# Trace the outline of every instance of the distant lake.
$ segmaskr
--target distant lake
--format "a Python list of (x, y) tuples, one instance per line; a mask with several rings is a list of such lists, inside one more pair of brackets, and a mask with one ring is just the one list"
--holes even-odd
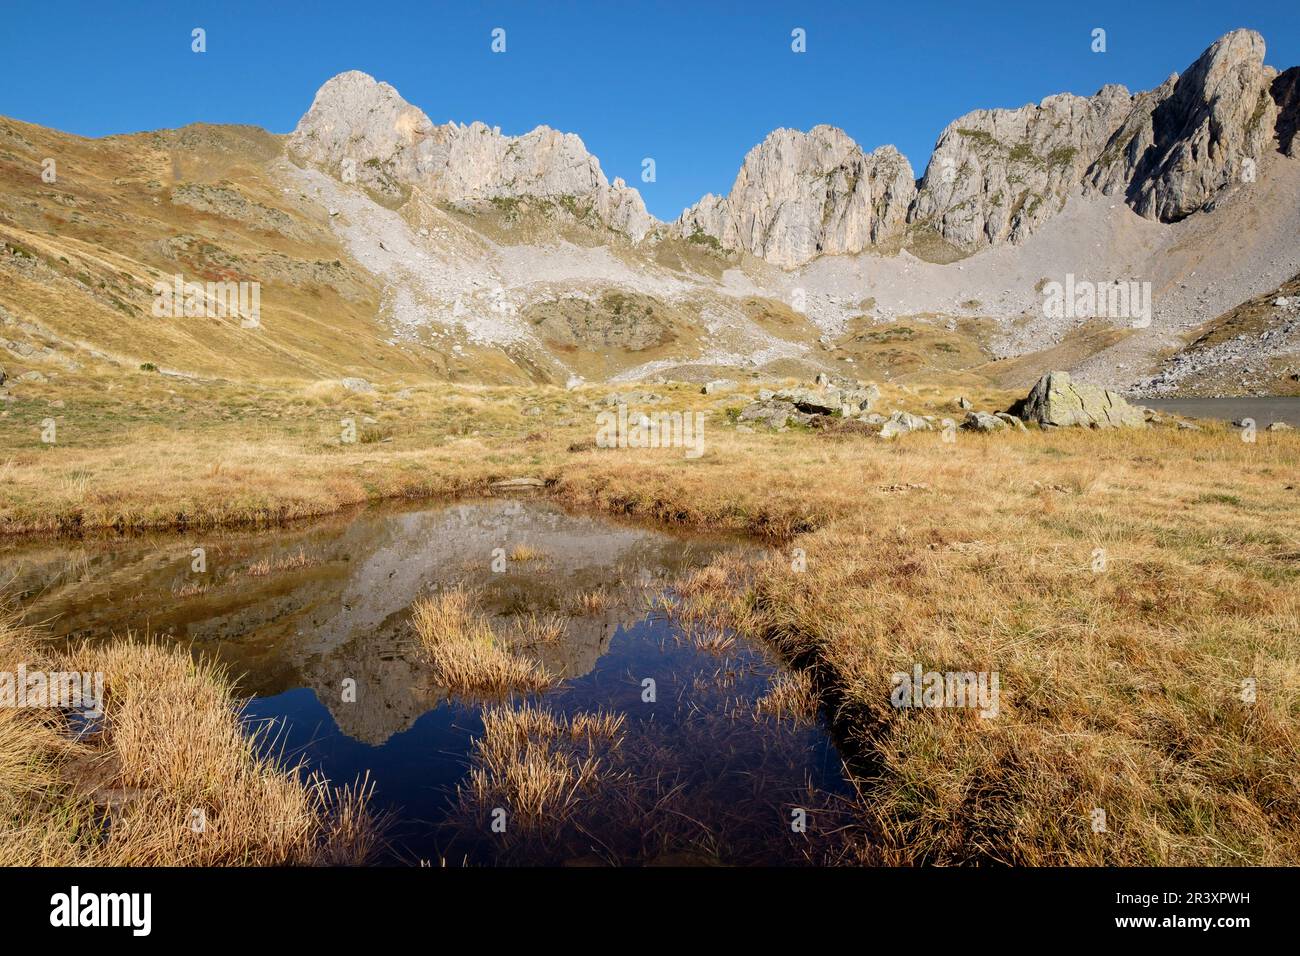
[(1186, 416), (1234, 421), (1246, 418), (1253, 418), (1258, 427), (1264, 427), (1275, 421), (1283, 421), (1300, 428), (1300, 397), (1267, 397), (1174, 398), (1145, 398), (1135, 400), (1138, 404)]

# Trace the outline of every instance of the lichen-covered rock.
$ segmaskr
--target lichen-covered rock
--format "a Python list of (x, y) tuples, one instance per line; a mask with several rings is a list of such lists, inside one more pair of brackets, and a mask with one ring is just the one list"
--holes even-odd
[(998, 417), (988, 413), (976, 411), (970, 411), (966, 415), (961, 427), (965, 430), (984, 432), (994, 432), (1007, 427), (1007, 423)]
[(842, 390), (832, 387), (821, 388), (800, 387), (796, 388), (783, 389), (775, 393), (774, 399), (791, 403), (803, 413), (827, 415), (842, 411), (845, 401)]
[(881, 425), (880, 438), (887, 439), (915, 431), (928, 431), (931, 427), (930, 423), (923, 417), (903, 411), (896, 411)]
[(1028, 430), (1022, 420), (1016, 416), (1005, 412), (995, 412), (993, 416), (1010, 427), (1023, 432)]
[(423, 112), (405, 101), (393, 87), (356, 70), (333, 77), (320, 88), (311, 106), (288, 139), (290, 154), (391, 198), (399, 200), (410, 186), (419, 185), (432, 197), (456, 202), (522, 199), (578, 200), (605, 224), (639, 241), (656, 224), (636, 191), (617, 179), (610, 185), (596, 160), (577, 135), (563, 133), (541, 126), (520, 137), (506, 136), (482, 123), (434, 125)]
[(774, 429), (782, 429), (790, 423), (809, 424), (815, 416), (801, 411), (791, 402), (775, 399), (751, 403), (739, 413), (739, 421), (763, 424)]
[(961, 249), (1020, 240), (1060, 210), (1067, 196), (1078, 188), (1083, 174), (1130, 111), (1132, 98), (1124, 87), (1111, 85), (1089, 98), (1063, 93), (1017, 109), (974, 110), (951, 123), (941, 135), (924, 176), (910, 218), (916, 225), (930, 228)]
[(1067, 372), (1051, 371), (1041, 377), (1026, 397), (1013, 405), (1007, 413), (1025, 421), (1035, 421), (1045, 427), (1087, 426), (1092, 427), (1147, 427), (1143, 410), (1130, 404), (1120, 395), (1096, 386), (1074, 382)]
[(747, 251), (785, 268), (800, 265), (822, 254), (853, 253), (900, 240), (916, 187), (910, 163), (891, 145), (867, 154), (841, 129), (823, 125), (806, 132), (778, 128), (748, 153), (730, 192), (725, 198), (709, 194), (684, 212), (673, 227), (685, 239), (708, 237), (725, 249)]

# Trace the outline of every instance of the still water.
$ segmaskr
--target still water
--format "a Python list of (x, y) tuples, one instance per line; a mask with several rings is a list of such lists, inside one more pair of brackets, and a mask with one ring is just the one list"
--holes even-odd
[[(57, 639), (102, 640), (117, 636), (174, 641), (222, 662), (238, 677), (250, 721), (268, 722), (286, 756), (342, 785), (367, 774), (375, 787), (373, 806), (390, 814), (388, 863), (476, 864), (798, 863), (824, 861), (844, 838), (850, 792), (836, 748), (819, 720), (779, 719), (755, 708), (784, 672), (766, 649), (725, 633), (705, 649), (654, 604), (667, 584), (728, 549), (757, 550), (737, 540), (676, 536), (571, 513), (538, 501), (495, 500), (434, 508), (385, 506), (275, 532), (226, 532), (1, 546), (0, 579), (27, 619)], [(491, 827), (494, 806), (478, 806), (467, 783), (477, 760), (485, 706), (542, 706), (563, 720), (603, 710), (624, 717), (622, 741), (607, 764), (612, 782), (573, 795), (568, 812), (498, 833)], [(455, 584), (471, 588), (495, 628), (529, 615), (559, 614), (565, 622), (561, 640), (536, 649), (538, 661), (563, 680), (545, 693), (496, 702), (461, 698), (438, 685), (409, 624), (411, 605), (420, 598)]]
[(1191, 397), (1187, 398), (1146, 398), (1134, 400), (1139, 404), (1185, 416), (1233, 421), (1252, 418), (1260, 429), (1276, 421), (1281, 421), (1300, 428), (1300, 397), (1241, 397), (1201, 398)]

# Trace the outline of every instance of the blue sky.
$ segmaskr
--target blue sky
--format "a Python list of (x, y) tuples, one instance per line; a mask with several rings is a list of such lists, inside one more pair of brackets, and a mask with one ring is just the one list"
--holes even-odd
[[(357, 68), (389, 82), (436, 122), (481, 120), (516, 135), (541, 124), (580, 134), (609, 177), (622, 176), (641, 190), (652, 213), (670, 219), (705, 192), (727, 192), (745, 153), (773, 128), (837, 124), (868, 149), (892, 142), (908, 157), (919, 177), (939, 132), (949, 121), (974, 108), (1023, 105), (1055, 92), (1093, 93), (1107, 81), (1142, 90), (1185, 68), (1213, 39), (1240, 25), (1260, 30), (1269, 44), (1268, 62), (1279, 69), (1300, 63), (1300, 2), (1076, 2), (824, 3), (525, 0), (486, 2), (193, 2), (42, 2), (0, 0), (0, 114), (89, 136), (208, 122), (254, 123), (279, 133), (291, 130), (321, 83), (334, 73)], [(207, 53), (190, 52), (193, 27), (207, 30)], [(807, 30), (807, 53), (791, 52), (791, 30)], [(491, 53), (491, 30), (506, 29), (506, 53)], [(1107, 52), (1091, 52), (1091, 30), (1107, 30)], [(640, 181), (643, 157), (656, 160), (657, 182)]]

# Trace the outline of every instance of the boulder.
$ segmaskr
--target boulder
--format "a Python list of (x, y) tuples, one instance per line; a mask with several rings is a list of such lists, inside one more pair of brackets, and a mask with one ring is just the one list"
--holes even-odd
[(879, 437), (888, 439), (915, 431), (925, 431), (930, 430), (931, 426), (927, 420), (919, 416), (903, 411), (895, 411), (882, 425)]
[(777, 400), (791, 402), (806, 414), (825, 415), (840, 413), (847, 415), (855, 415), (868, 410), (879, 397), (879, 388), (874, 384), (840, 379), (832, 381), (825, 373), (818, 375), (816, 386), (802, 386), (784, 389), (772, 393), (760, 391), (760, 399), (769, 396)]
[(342, 386), (347, 390), (362, 393), (370, 393), (375, 391), (374, 386), (368, 381), (362, 378), (350, 377), (346, 377), (341, 380)]
[(995, 412), (994, 417), (1011, 427), (1023, 432), (1027, 432), (1028, 430), (1024, 423), (1020, 418), (1005, 412)]
[(966, 430), (985, 432), (993, 432), (1008, 427), (1006, 422), (993, 414), (975, 411), (969, 411), (960, 427)]
[(808, 424), (815, 416), (800, 411), (794, 403), (777, 399), (751, 403), (739, 414), (739, 421), (764, 424), (773, 429), (785, 428), (791, 421), (797, 424)]
[(705, 383), (701, 389), (701, 393), (707, 395), (713, 394), (722, 389), (734, 386), (736, 384), (733, 380), (727, 379), (716, 379)]
[(633, 391), (624, 393), (611, 393), (605, 396), (603, 403), (607, 406), (653, 404), (663, 401), (663, 396), (652, 392)]
[(1091, 385), (1073, 382), (1068, 373), (1061, 371), (1051, 371), (1041, 377), (1025, 398), (1013, 404), (1008, 413), (1026, 421), (1035, 421), (1045, 427), (1087, 426), (1092, 427), (1146, 427), (1145, 417), (1141, 409), (1130, 404), (1119, 394)]
[(846, 404), (853, 406), (860, 411), (869, 411), (880, 396), (880, 389), (874, 384), (860, 384), (845, 390), (843, 397)]
[(820, 414), (827, 415), (840, 412), (845, 402), (842, 390), (833, 387), (817, 388), (798, 387), (779, 391), (774, 396), (775, 400), (788, 402), (794, 405), (802, 412), (809, 414)]

